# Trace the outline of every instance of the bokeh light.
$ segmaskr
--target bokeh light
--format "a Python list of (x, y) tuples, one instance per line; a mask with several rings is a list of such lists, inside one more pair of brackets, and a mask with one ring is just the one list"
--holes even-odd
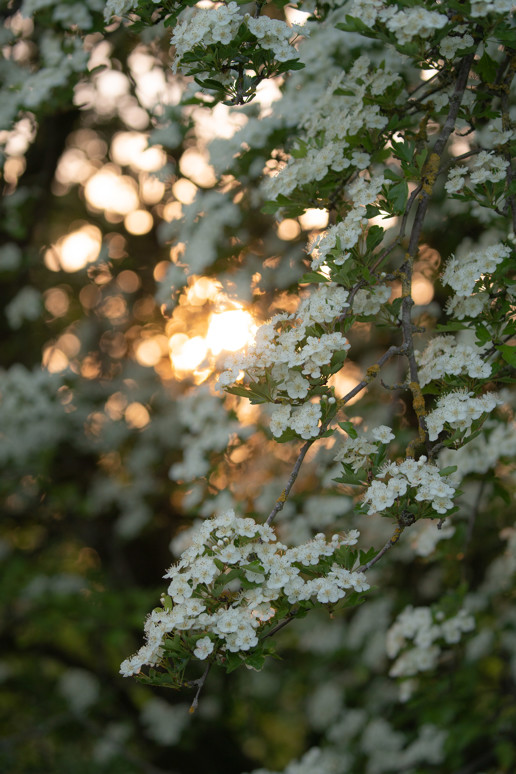
[(146, 210), (138, 209), (127, 214), (124, 219), (124, 226), (128, 232), (134, 235), (143, 235), (151, 231), (154, 222), (151, 213)]
[(44, 253), (44, 262), (47, 268), (53, 271), (63, 270), (68, 273), (72, 273), (84, 268), (88, 264), (96, 261), (100, 253), (102, 241), (102, 234), (99, 228), (91, 224), (86, 224), (61, 238)]
[(109, 165), (105, 165), (102, 169), (90, 178), (87, 182), (84, 190), (86, 199), (89, 205), (97, 210), (125, 215), (139, 208), (139, 200), (136, 183), (131, 177), (118, 174), (118, 172)]
[(114, 137), (111, 143), (111, 147), (110, 154), (114, 162), (123, 166), (129, 166), (136, 171), (156, 171), (165, 165), (167, 159), (165, 153), (160, 146), (156, 146), (148, 147), (148, 135), (140, 132), (119, 132)]

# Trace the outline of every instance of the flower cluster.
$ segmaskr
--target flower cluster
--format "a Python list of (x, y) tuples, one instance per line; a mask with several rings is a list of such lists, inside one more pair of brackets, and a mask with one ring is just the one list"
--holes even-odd
[(236, 2), (231, 2), (208, 9), (204, 8), (188, 9), (181, 14), (179, 23), (175, 27), (171, 40), (176, 50), (175, 71), (189, 52), (197, 46), (209, 47), (218, 44), (229, 45), (235, 38), (242, 24), (246, 25), (249, 31), (258, 41), (262, 49), (271, 51), (278, 62), (285, 62), (294, 58), (297, 53), (290, 43), (295, 36), (301, 32), (305, 33), (304, 29), (296, 25), (291, 27), (284, 21), (267, 17), (254, 18), (248, 14), (242, 15)]
[(291, 59), (297, 54), (290, 43), (294, 35), (301, 33), (306, 35), (307, 30), (297, 25), (289, 26), (284, 22), (278, 19), (273, 19), (267, 16), (263, 16), (256, 18), (246, 15), (246, 22), (249, 30), (259, 41), (262, 48), (272, 51), (276, 60), (282, 63)]
[(293, 408), (288, 405), (283, 405), (276, 408), (272, 413), (270, 427), (271, 433), (276, 437), (281, 437), (286, 430), (290, 428), (305, 440), (316, 437), (319, 432), (319, 423), (321, 416), (321, 408), (319, 404), (308, 402), (299, 407)]
[(514, 4), (512, 0), (471, 0), (471, 15), (475, 18), (481, 18), (490, 13), (508, 13), (514, 10)]
[(368, 220), (365, 216), (365, 207), (375, 201), (385, 181), (381, 174), (370, 178), (362, 177), (357, 178), (346, 190), (347, 194), (355, 206), (346, 215), (344, 219), (313, 240), (309, 247), (308, 251), (312, 256), (312, 269), (317, 270), (330, 259), (335, 266), (339, 266), (345, 263), (350, 257), (349, 251), (355, 246), (362, 235), (364, 226), (368, 225)]
[(455, 450), (450, 448), (443, 449), (439, 455), (439, 464), (443, 466), (457, 466), (457, 472), (450, 475), (453, 481), (460, 479), (471, 473), (479, 473), (483, 474), (495, 467), (499, 460), (505, 458), (510, 459), (516, 455), (516, 427), (515, 423), (503, 424), (487, 419), (483, 429), (487, 432), (474, 438), (467, 445)]
[(440, 380), (446, 375), (467, 375), (476, 379), (487, 379), (491, 374), (491, 365), (482, 359), (482, 355), (486, 350), (487, 346), (479, 347), (460, 343), (451, 335), (435, 336), (423, 351), (417, 352), (415, 356), (419, 369), (419, 380), (422, 387), (434, 380)]
[(0, 369), (0, 422), (1, 428), (0, 461), (4, 466), (8, 463), (20, 464), (28, 472), (28, 461), (47, 450), (49, 436), (57, 443), (66, 435), (66, 411), (63, 405), (64, 400), (62, 376), (40, 369), (28, 370), (19, 363), (6, 370)]
[[(104, 11), (104, 18), (107, 23), (115, 16), (121, 17), (134, 8), (137, 4), (138, 0), (107, 0)], [(158, 0), (152, 0), (156, 2)]]
[(465, 390), (459, 390), (442, 395), (437, 401), (435, 409), (426, 416), (426, 423), (430, 442), (436, 440), (438, 436), (446, 425), (455, 430), (466, 431), (470, 429), (473, 421), (492, 410), (503, 402), (494, 393), (487, 393), (479, 397), (473, 397), (473, 393)]
[(474, 45), (474, 39), (470, 34), (466, 32), (467, 28), (463, 25), (458, 25), (453, 31), (453, 33), (447, 36), (441, 41), (439, 49), (442, 56), (446, 59), (452, 59), (460, 52)]
[(215, 8), (205, 9), (198, 8), (193, 12), (189, 9), (183, 12), (181, 19), (174, 29), (171, 42), (175, 48), (176, 56), (173, 69), (176, 71), (183, 57), (195, 47), (200, 44), (207, 46), (217, 43), (228, 44), (233, 40), (243, 20), (237, 2), (231, 2), (226, 5), (222, 4)]
[(453, 644), (459, 642), (463, 633), (472, 631), (475, 627), (475, 621), (472, 615), (462, 608), (456, 615), (446, 618), (444, 613), (440, 611), (433, 615), (430, 608), (409, 606), (404, 609), (388, 632), (386, 646), (387, 653), (390, 658), (395, 658), (403, 650), (391, 668), (389, 674), (394, 677), (408, 677), (432, 669), (436, 666), (441, 650), (442, 641), (447, 644)]
[(476, 157), (472, 165), (472, 170), (462, 165), (453, 167), (445, 184), (446, 191), (450, 194), (460, 193), (466, 184), (466, 177), (469, 172), (469, 182), (472, 187), (487, 182), (495, 183), (504, 179), (509, 162), (501, 156), (491, 152), (485, 151), (481, 151)]
[(204, 660), (214, 652), (223, 663), (227, 653), (246, 653), (257, 646), (266, 631), (266, 624), (273, 625), (290, 611), (293, 604), (302, 604), (312, 600), (324, 605), (337, 603), (350, 589), (361, 593), (369, 588), (364, 575), (345, 568), (346, 547), (356, 544), (359, 534), (355, 529), (345, 535), (336, 534), (328, 541), (323, 534), (318, 534), (308, 543), (292, 548), (279, 543), (271, 526), (258, 524), (251, 518), (239, 518), (231, 510), (203, 523), (177, 564), (173, 565), (165, 575), (170, 581), (167, 593), (162, 599), (163, 607), (155, 609), (148, 617), (145, 625), (146, 643), (135, 655), (123, 662), (120, 671), (125, 676), (139, 673), (143, 666), (159, 665), (169, 652), (179, 651), (185, 656)]
[(493, 245), (470, 251), (466, 256), (459, 258), (451, 256), (442, 275), (443, 282), (453, 288), (458, 296), (468, 296), (473, 293), (477, 282), (486, 273), (493, 273), (498, 265), (511, 254), (511, 249), (502, 243), (498, 243)]
[(413, 8), (401, 9), (391, 5), (384, 7), (382, 3), (377, 0), (354, 0), (350, 11), (350, 15), (357, 17), (365, 24), (372, 26), (377, 22), (383, 22), (389, 31), (395, 34), (398, 43), (402, 45), (411, 41), (416, 36), (427, 38), (436, 30), (445, 26), (448, 20), (446, 15), (433, 11), (428, 11), (423, 8)]
[(378, 453), (380, 444), (388, 444), (394, 437), (390, 427), (382, 425), (372, 429), (367, 436), (355, 439), (350, 436), (341, 444), (335, 457), (335, 460), (350, 465), (355, 472), (367, 466), (371, 456)]
[(373, 315), (377, 314), (383, 304), (388, 302), (391, 296), (391, 287), (384, 285), (366, 289), (362, 288), (357, 291), (353, 299), (352, 306), (353, 312), (358, 315), (362, 314), (367, 315)]
[[(370, 155), (361, 148), (360, 136), (363, 131), (383, 129), (388, 121), (378, 105), (371, 104), (372, 98), (381, 94), (398, 81), (400, 77), (390, 70), (379, 68), (370, 68), (371, 62), (367, 56), (361, 56), (355, 62), (349, 73), (336, 75), (321, 95), (315, 97), (315, 103), (302, 121), (305, 135), (302, 139), (302, 146), (276, 176), (266, 178), (263, 184), (264, 195), (271, 200), (281, 195), (287, 196), (296, 189), (321, 180), (331, 171), (337, 173), (366, 170), (370, 163)], [(374, 196), (367, 185), (368, 180), (360, 177), (354, 182), (358, 190), (345, 190), (356, 204), (369, 204), (374, 200), (383, 183), (377, 176), (378, 189)], [(363, 195), (363, 185), (366, 191), (367, 202)], [(353, 135), (357, 135), (358, 143), (352, 140)], [(361, 192), (363, 201), (359, 201)]]
[[(267, 374), (274, 383), (272, 399), (279, 401), (303, 400), (308, 396), (313, 380), (325, 380), (329, 374), (324, 374), (322, 369), (329, 365), (336, 353), (345, 353), (350, 346), (346, 338), (338, 331), (315, 334), (314, 325), (327, 326), (336, 321), (347, 305), (347, 291), (334, 283), (324, 283), (302, 301), (297, 312), (290, 315), (286, 313), (278, 314), (258, 329), (255, 340), (246, 354), (234, 356), (227, 361), (228, 370), (222, 372), (217, 383), (218, 388), (229, 387), (237, 380), (241, 371), (247, 373), (253, 381), (262, 378)], [(300, 433), (303, 438), (314, 437), (318, 431), (317, 425), (321, 407), (307, 402), (296, 414), (295, 424), (306, 428)], [(281, 406), (273, 419), (274, 435), (281, 435), (280, 426), (286, 427), (290, 417), (287, 406)]]
[(181, 462), (174, 462), (169, 471), (169, 477), (174, 481), (193, 481), (206, 474), (210, 469), (210, 452), (220, 452), (226, 449), (231, 437), (245, 438), (250, 429), (242, 427), (223, 410), (220, 399), (211, 394), (206, 387), (184, 395), (178, 400), (178, 407), (177, 420), (179, 424), (178, 436), (183, 453), (183, 458)]
[[(418, 461), (409, 458), (400, 463), (387, 463), (369, 486), (363, 499), (364, 503), (369, 503), (368, 513), (372, 514), (383, 511), (391, 507), (399, 497), (403, 497), (410, 488), (415, 490), (414, 499), (419, 502), (429, 502), (435, 512), (442, 514), (453, 507), (452, 498), (456, 490), (447, 483), (441, 475), (440, 469), (435, 465), (429, 462), (425, 456), (421, 456)], [(379, 479), (388, 479), (386, 482)]]
[[(89, 30), (93, 25), (93, 19), (90, 11), (101, 11), (104, 5), (104, 0), (86, 0), (86, 2), (74, 2), (66, 4), (58, 3), (53, 0), (23, 0), (20, 10), (23, 16), (30, 18), (39, 11), (44, 10), (52, 12), (52, 21), (64, 27), (78, 27), (84, 30)], [(126, 2), (128, 0), (108, 0), (108, 4), (118, 4)], [(132, 0), (133, 5), (137, 0)]]

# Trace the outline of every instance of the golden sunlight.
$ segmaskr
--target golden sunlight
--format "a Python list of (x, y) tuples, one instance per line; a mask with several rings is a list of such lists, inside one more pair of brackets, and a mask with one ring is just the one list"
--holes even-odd
[(229, 351), (233, 352), (243, 348), (253, 337), (257, 328), (250, 314), (242, 309), (235, 309), (213, 314), (211, 317), (206, 338), (207, 345), (213, 354), (216, 355), (223, 351)]
[(179, 333), (173, 335), (169, 340), (171, 362), (176, 371), (193, 371), (200, 365), (207, 355), (208, 347), (205, 339), (200, 336), (190, 338), (185, 334)]

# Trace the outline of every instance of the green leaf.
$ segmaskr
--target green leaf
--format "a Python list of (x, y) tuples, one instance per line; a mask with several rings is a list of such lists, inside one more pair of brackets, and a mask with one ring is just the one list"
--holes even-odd
[(223, 84), (216, 80), (211, 78), (201, 79), (196, 77), (194, 78), (195, 82), (203, 88), (205, 88), (226, 93), (226, 88)]
[(241, 569), (247, 571), (262, 574), (265, 572), (264, 568), (258, 560), (254, 560), (254, 561), (250, 563), (245, 565), (241, 565)]
[(408, 185), (407, 181), (403, 180), (389, 187), (387, 191), (387, 200), (392, 206), (395, 212), (400, 214), (404, 212), (408, 197)]
[(412, 159), (414, 153), (415, 147), (415, 143), (409, 141), (405, 142), (401, 142), (391, 141), (391, 145), (393, 149), (394, 153), (401, 161), (405, 161), (406, 163), (410, 163)]
[(482, 345), (492, 340), (492, 335), (486, 327), (482, 324), (477, 324), (475, 331), (476, 331), (476, 337), (479, 344)]
[(498, 68), (498, 64), (485, 50), (482, 56), (475, 64), (475, 68), (481, 77), (483, 81), (489, 83), (494, 81)]
[(263, 653), (257, 652), (259, 653), (251, 653), (243, 658), (246, 665), (258, 671), (259, 671), (263, 668), (266, 658)]
[(362, 33), (370, 33), (371, 31), (369, 27), (365, 24), (359, 18), (351, 16), (346, 14), (345, 19), (346, 19), (345, 23), (339, 23), (335, 25), (339, 30), (348, 31)]
[(295, 431), (288, 427), (282, 434), (280, 437), (274, 436), (275, 441), (279, 443), (283, 443), (298, 439), (299, 437)]
[(276, 71), (277, 74), (281, 74), (290, 70), (299, 70), (304, 68), (305, 64), (298, 59), (294, 59), (286, 61), (280, 64)]
[(227, 392), (241, 397), (250, 398), (250, 390), (245, 387), (234, 386), (226, 387), (225, 390)]
[(219, 596), (223, 591), (225, 586), (233, 580), (239, 577), (241, 572), (240, 568), (235, 568), (226, 573), (220, 575), (216, 580), (214, 586), (214, 593)]
[(459, 322), (451, 322), (444, 325), (437, 325), (436, 330), (440, 332), (449, 332), (468, 329), (469, 325)]
[(369, 228), (366, 240), (367, 249), (371, 252), (377, 245), (381, 243), (384, 235), (384, 229), (378, 225), (374, 225)]
[(516, 347), (504, 344), (502, 345), (497, 345), (496, 348), (501, 354), (503, 359), (510, 365), (516, 367)]
[(367, 551), (360, 550), (359, 555), (359, 560), (361, 566), (367, 563), (377, 555), (378, 551), (374, 547), (370, 547)]
[(357, 431), (352, 423), (348, 421), (338, 422), (339, 427), (345, 431), (351, 438), (356, 439), (358, 435)]
[(304, 274), (303, 275), (300, 280), (301, 283), (327, 283), (331, 281), (329, 278), (323, 275), (316, 272), (311, 271)]
[(439, 474), (442, 478), (443, 477), (447, 476), (453, 473), (457, 470), (457, 466), (449, 466), (440, 470)]
[(225, 667), (228, 674), (234, 671), (241, 666), (243, 662), (239, 654), (228, 651), (226, 651), (225, 660)]
[(364, 486), (362, 481), (357, 474), (351, 473), (344, 473), (339, 477), (333, 479), (335, 482), (355, 486)]

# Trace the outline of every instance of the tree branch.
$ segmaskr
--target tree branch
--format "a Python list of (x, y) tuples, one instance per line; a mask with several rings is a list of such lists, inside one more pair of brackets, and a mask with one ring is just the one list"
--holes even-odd
[[(321, 438), (328, 428), (331, 420), (329, 420), (321, 425), (318, 436), (312, 439), (307, 440), (301, 449), (295, 463), (287, 483), (281, 494), (277, 500), (265, 523), (269, 525), (275, 517), (283, 508), (285, 503), (296, 480), (305, 457), (310, 447), (320, 438)], [(339, 411), (353, 397), (368, 385), (378, 374), (383, 364), (394, 355), (404, 353), (404, 346), (391, 346), (378, 360), (375, 364), (367, 369), (367, 376), (341, 399), (337, 402)]]

